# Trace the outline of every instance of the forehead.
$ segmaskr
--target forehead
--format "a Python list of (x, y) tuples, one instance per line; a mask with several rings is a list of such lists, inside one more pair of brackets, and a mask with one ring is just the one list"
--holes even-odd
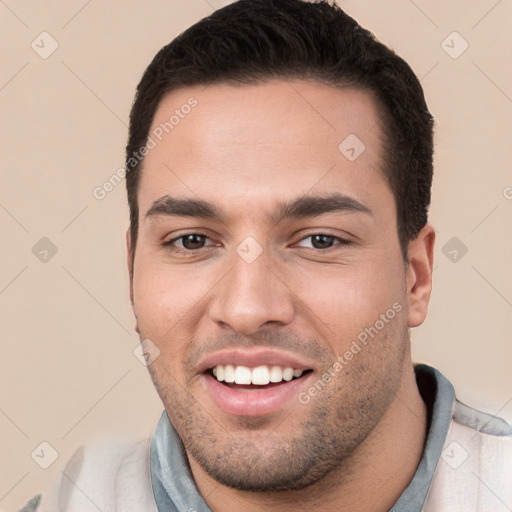
[(316, 82), (275, 80), (253, 85), (210, 85), (179, 89), (166, 95), (157, 108), (149, 134), (153, 147), (144, 159), (139, 191), (140, 212), (146, 212), (153, 201), (165, 193), (177, 196), (198, 196), (225, 202), (229, 198), (233, 204), (246, 205), (252, 198), (261, 202), (265, 198), (269, 203), (309, 193), (339, 192), (358, 197), (372, 195), (389, 201), (391, 196), (381, 169), (382, 152), (380, 119), (376, 102), (368, 91), (351, 88), (335, 88)]

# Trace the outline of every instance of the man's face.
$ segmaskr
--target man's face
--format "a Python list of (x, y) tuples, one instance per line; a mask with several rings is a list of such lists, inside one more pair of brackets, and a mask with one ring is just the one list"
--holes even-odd
[[(318, 83), (271, 81), (259, 85), (194, 87), (171, 92), (159, 105), (150, 133), (180, 110), (180, 119), (145, 157), (138, 194), (140, 212), (138, 240), (133, 263), (133, 303), (141, 339), (150, 339), (161, 352), (150, 368), (152, 378), (171, 420), (184, 443), (193, 471), (199, 468), (220, 482), (233, 487), (256, 490), (301, 488), (316, 481), (349, 458), (384, 417), (397, 392), (408, 353), (407, 272), (399, 246), (394, 197), (382, 173), (382, 133), (375, 104), (368, 92), (352, 89), (335, 89)], [(192, 97), (198, 102), (194, 109), (181, 109)], [(291, 381), (289, 367), (297, 372)]]

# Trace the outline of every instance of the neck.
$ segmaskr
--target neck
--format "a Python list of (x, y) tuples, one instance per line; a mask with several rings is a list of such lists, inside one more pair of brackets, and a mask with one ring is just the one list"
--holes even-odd
[(241, 509), (250, 512), (277, 510), (284, 512), (296, 512), (298, 502), (303, 509), (313, 509), (319, 512), (347, 510), (357, 510), (361, 512), (387, 511), (391, 508), (413, 478), (423, 452), (427, 431), (427, 410), (417, 388), (413, 367), (410, 358), (406, 358), (407, 366), (404, 371), (400, 387), (392, 403), (378, 425), (339, 470), (333, 471), (320, 481), (302, 490), (276, 493), (260, 493), (241, 491), (221, 485), (204, 472), (195, 462), (191, 460), (191, 468), (199, 491), (213, 512), (236, 512)]

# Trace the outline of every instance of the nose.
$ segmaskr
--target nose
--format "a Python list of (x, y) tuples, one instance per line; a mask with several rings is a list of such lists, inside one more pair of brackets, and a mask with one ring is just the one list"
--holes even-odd
[(224, 328), (229, 327), (240, 334), (248, 336), (253, 334), (264, 326), (283, 326), (288, 324), (292, 321), (294, 314), (293, 293), (265, 250), (255, 261), (249, 262), (245, 260), (236, 253), (233, 257), (233, 265), (227, 274), (216, 287), (210, 305), (210, 318)]

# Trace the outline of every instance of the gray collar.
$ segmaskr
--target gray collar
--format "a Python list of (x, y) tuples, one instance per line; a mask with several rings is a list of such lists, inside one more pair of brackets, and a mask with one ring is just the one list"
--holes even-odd
[(414, 477), (392, 508), (390, 512), (420, 512), (423, 506), (439, 460), (444, 446), (451, 420), (455, 397), (454, 389), (450, 382), (437, 370), (426, 365), (420, 364), (415, 366), (416, 379), (419, 391), (427, 407), (429, 428), (424, 450)]
[[(392, 508), (390, 512), (420, 512), (423, 506), (449, 429), (455, 397), (453, 386), (439, 371), (426, 365), (416, 365), (415, 369), (417, 384), (428, 411), (429, 429), (423, 454), (413, 479)], [(152, 488), (159, 512), (186, 512), (193, 510), (200, 512), (212, 512), (199, 493), (192, 478), (186, 454), (181, 441), (164, 410), (151, 441), (150, 458)]]

